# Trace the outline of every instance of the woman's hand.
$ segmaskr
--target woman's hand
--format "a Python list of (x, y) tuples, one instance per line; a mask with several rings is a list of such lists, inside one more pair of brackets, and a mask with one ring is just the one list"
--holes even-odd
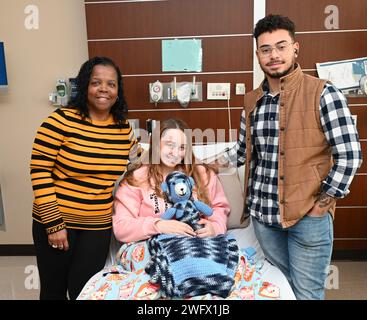
[(213, 237), (217, 234), (215, 234), (215, 230), (213, 226), (212, 222), (206, 219), (202, 219), (197, 223), (204, 225), (204, 227), (196, 231), (196, 235), (200, 238), (209, 237)]
[(57, 249), (67, 251), (69, 248), (69, 246), (67, 238), (67, 231), (66, 229), (62, 229), (62, 230), (56, 232), (48, 235), (48, 241), (51, 246), (56, 250)]
[(161, 234), (176, 234), (188, 236), (196, 236), (196, 234), (192, 228), (192, 227), (187, 224), (186, 223), (175, 220), (163, 220), (163, 219), (156, 222), (156, 227)]

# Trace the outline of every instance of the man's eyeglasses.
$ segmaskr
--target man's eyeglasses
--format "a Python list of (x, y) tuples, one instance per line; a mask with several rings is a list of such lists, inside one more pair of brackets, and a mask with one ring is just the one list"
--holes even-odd
[(270, 45), (263, 46), (258, 49), (258, 53), (263, 56), (270, 56), (272, 52), (274, 49), (277, 50), (278, 53), (282, 53), (286, 52), (286, 51), (290, 45), (294, 43), (295, 42), (290, 43), (286, 41), (278, 43), (274, 46), (270, 46)]

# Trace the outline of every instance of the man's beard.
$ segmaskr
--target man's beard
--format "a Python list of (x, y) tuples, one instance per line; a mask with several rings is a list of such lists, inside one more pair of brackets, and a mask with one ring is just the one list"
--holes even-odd
[(260, 65), (261, 68), (265, 74), (271, 78), (276, 79), (278, 79), (282, 77), (287, 75), (293, 71), (294, 67), (294, 62), (293, 62), (290, 67), (286, 70), (282, 72), (271, 73), (267, 72), (265, 68), (264, 68)]

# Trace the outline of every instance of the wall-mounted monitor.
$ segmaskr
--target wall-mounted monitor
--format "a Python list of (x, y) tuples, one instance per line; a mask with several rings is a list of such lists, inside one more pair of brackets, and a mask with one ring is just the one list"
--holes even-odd
[(0, 42), (0, 87), (4, 87), (8, 86), (7, 74), (6, 70), (5, 55), (4, 43), (2, 42)]

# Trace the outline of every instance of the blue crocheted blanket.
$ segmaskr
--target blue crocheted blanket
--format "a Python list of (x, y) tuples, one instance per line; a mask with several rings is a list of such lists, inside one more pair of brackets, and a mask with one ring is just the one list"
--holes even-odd
[(170, 234), (165, 234), (156, 236), (148, 240), (148, 247), (151, 255), (151, 259), (145, 268), (145, 272), (150, 275), (150, 281), (155, 284), (159, 284), (163, 296), (184, 298), (211, 293), (223, 297), (228, 296), (234, 283), (234, 278), (239, 258), (239, 250), (235, 239), (226, 235), (221, 235), (214, 237), (204, 238), (181, 236)]

